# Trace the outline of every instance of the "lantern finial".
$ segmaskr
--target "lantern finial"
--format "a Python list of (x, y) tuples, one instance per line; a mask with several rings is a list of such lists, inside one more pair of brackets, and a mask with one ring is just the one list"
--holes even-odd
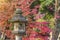
[(17, 8), (15, 12), (17, 14), (22, 14), (22, 10), (18, 8)]

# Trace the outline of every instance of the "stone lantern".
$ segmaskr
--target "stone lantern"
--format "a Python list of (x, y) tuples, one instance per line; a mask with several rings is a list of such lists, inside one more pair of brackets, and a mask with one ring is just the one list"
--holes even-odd
[(15, 34), (15, 40), (22, 40), (22, 35), (23, 37), (26, 33), (26, 22), (27, 22), (26, 18), (22, 16), (22, 12), (21, 9), (16, 9), (14, 16), (11, 18), (10, 22), (12, 22), (14, 26), (14, 30), (11, 32)]

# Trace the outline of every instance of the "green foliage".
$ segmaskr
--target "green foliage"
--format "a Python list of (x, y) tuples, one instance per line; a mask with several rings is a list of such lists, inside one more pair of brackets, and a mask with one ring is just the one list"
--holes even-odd
[(49, 25), (50, 28), (53, 29), (54, 29), (55, 25), (55, 21), (54, 18), (51, 18), (49, 21), (50, 24)]
[(38, 32), (42, 31), (41, 30), (37, 28), (33, 28), (34, 31)]
[[(40, 13), (44, 13), (46, 15), (42, 18), (44, 19), (50, 23), (49, 26), (52, 30), (54, 27), (54, 25), (55, 21), (53, 17), (54, 17), (54, 13), (53, 15), (54, 11), (53, 11), (49, 9), (48, 10), (49, 6), (53, 7), (54, 6), (53, 2), (54, 4), (54, 0), (39, 0), (40, 4), (40, 10), (39, 8)], [(53, 8), (53, 10), (54, 10), (54, 9)]]
[(53, 1), (54, 0), (40, 0), (40, 12), (42, 9), (43, 11), (45, 7), (50, 5)]
[(50, 5), (53, 1), (54, 0), (40, 0), (41, 4), (40, 2), (41, 5), (40, 6), (42, 7)]
[(48, 13), (47, 12), (44, 18), (45, 19), (48, 21), (52, 18), (53, 18), (53, 15), (52, 15)]
[(31, 9), (35, 7), (33, 6), (40, 4), (40, 2), (41, 1), (37, 0), (33, 2), (30, 7)]
[(51, 5), (53, 5), (54, 0), (39, 0), (40, 4), (40, 8), (39, 11), (43, 13), (50, 12), (52, 12), (47, 8)]
[(0, 38), (0, 40), (5, 40), (2, 38)]

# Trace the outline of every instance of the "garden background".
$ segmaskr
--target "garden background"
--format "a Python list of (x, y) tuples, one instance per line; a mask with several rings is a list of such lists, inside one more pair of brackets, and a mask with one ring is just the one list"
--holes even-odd
[[(59, 0), (0, 0), (0, 33), (2, 34), (0, 36), (1, 37), (1, 40), (5, 40), (5, 37), (7, 39), (9, 38), (9, 40), (14, 40), (15, 39), (15, 35), (11, 32), (13, 29), (12, 23), (9, 23), (8, 20), (12, 18), (12, 16), (13, 16), (14, 12), (17, 8), (20, 8), (22, 10), (23, 13), (22, 14), (26, 18), (28, 19), (28, 22), (26, 27), (26, 33), (27, 35), (23, 36), (23, 38), (22, 38), (23, 40), (48, 40), (49, 39), (49, 40), (56, 40), (60, 38), (58, 36), (59, 36), (59, 31), (60, 31), (59, 29), (60, 29), (60, 27), (59, 26), (60, 25), (60, 7), (59, 7), (60, 6), (60, 1)], [(58, 24), (59, 24), (59, 25)]]

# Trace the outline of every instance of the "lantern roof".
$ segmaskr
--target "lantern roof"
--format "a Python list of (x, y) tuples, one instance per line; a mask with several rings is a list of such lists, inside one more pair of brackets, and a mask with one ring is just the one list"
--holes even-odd
[(21, 9), (16, 9), (14, 16), (11, 18), (10, 22), (27, 22), (26, 18), (23, 16), (22, 17), (22, 13)]

